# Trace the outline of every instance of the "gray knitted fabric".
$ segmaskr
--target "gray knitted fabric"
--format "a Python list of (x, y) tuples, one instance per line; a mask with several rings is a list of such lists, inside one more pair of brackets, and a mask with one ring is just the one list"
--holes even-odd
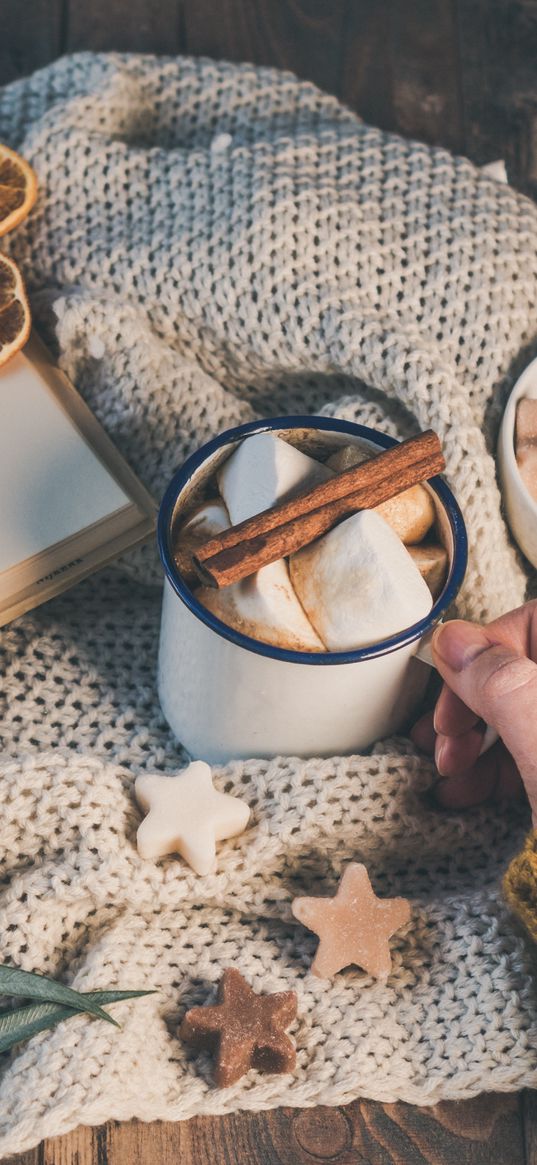
[[(433, 768), (403, 738), (381, 742), (367, 757), (240, 762), (215, 771), (216, 787), (238, 794), (252, 806), (252, 822), (243, 836), (220, 845), (217, 873), (199, 879), (178, 858), (146, 863), (137, 856), (132, 778), (140, 772), (177, 772), (185, 759), (159, 712), (155, 683), (160, 598), (158, 562), (151, 546), (0, 632), (2, 691), (0, 943), (2, 958), (61, 977), (80, 988), (156, 986), (159, 994), (115, 1008), (123, 1030), (81, 1017), (38, 1036), (6, 1058), (0, 1083), (0, 1151), (14, 1152), (81, 1123), (132, 1117), (173, 1119), (243, 1108), (341, 1103), (358, 1096), (426, 1103), (537, 1083), (537, 1006), (530, 950), (502, 904), (498, 882), (528, 823), (524, 810), (510, 806), (447, 816), (427, 803)], [(277, 71), (198, 60), (79, 55), (0, 90), (0, 139), (24, 153), (38, 171), (41, 195), (29, 222), (5, 243), (25, 274), (37, 319), (66, 369), (124, 454), (158, 498), (183, 457), (225, 426), (272, 413), (325, 411), (406, 434), (431, 424), (442, 437), (449, 475), (467, 520), (472, 556), (457, 612), (487, 620), (523, 601), (527, 580), (502, 522), (492, 454), (499, 415), (512, 376), (537, 349), (537, 209), (522, 196), (484, 176), (468, 161), (374, 130), (315, 88)], [(298, 1067), (293, 1077), (249, 1075), (225, 1092), (212, 1086), (208, 1057), (194, 1057), (177, 1036), (184, 1008), (211, 1000), (223, 967), (237, 965), (256, 990), (296, 989)], [(394, 970), (386, 986), (355, 969), (324, 983), (308, 973), (316, 941), (290, 914), (294, 893), (331, 893), (348, 860), (365, 861), (378, 893), (409, 896), (413, 921), (393, 940)]]

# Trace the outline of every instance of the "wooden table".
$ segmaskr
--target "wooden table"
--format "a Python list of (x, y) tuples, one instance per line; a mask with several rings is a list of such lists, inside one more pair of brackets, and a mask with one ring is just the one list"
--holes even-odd
[(196, 1118), (183, 1123), (113, 1124), (94, 1130), (80, 1128), (69, 1136), (47, 1141), (36, 1150), (10, 1159), (4, 1165), (322, 1165), (323, 1161), (335, 1165), (537, 1165), (537, 1092), (506, 1095), (485, 1095), (470, 1101), (440, 1104), (429, 1110), (402, 1104), (390, 1105), (358, 1101), (344, 1108), (280, 1109), (269, 1113), (232, 1115), (220, 1118)]
[[(201, 54), (287, 67), (340, 97), (373, 124), (462, 152), (479, 163), (504, 158), (512, 185), (537, 198), (537, 0), (0, 0), (0, 84), (22, 75), (68, 51), (87, 49)], [(537, 1165), (537, 1093), (483, 1097), (463, 1103), (439, 1105), (430, 1110), (358, 1101), (345, 1109), (281, 1110), (272, 1113), (192, 1120), (183, 1124), (114, 1124), (92, 1131), (83, 1129), (11, 1161), (24, 1165), (235, 1165), (305, 1165), (326, 1161), (340, 1165)]]

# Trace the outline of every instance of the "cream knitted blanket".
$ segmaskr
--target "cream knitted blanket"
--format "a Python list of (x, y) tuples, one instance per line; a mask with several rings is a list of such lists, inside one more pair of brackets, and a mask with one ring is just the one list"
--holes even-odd
[[(381, 742), (370, 755), (319, 761), (246, 761), (216, 771), (216, 785), (248, 800), (254, 814), (246, 834), (220, 846), (217, 874), (199, 879), (178, 859), (144, 864), (136, 854), (132, 777), (141, 772), (177, 772), (185, 758), (160, 715), (155, 686), (161, 574), (150, 547), (1, 631), (1, 956), (87, 989), (108, 986), (158, 988), (158, 995), (116, 1007), (122, 1030), (80, 1017), (39, 1036), (4, 1059), (0, 1084), (0, 1151), (12, 1153), (76, 1125), (130, 1117), (175, 1119), (242, 1108), (342, 1103), (358, 1096), (424, 1103), (537, 1083), (537, 1005), (530, 951), (500, 901), (499, 880), (528, 823), (523, 810), (505, 806), (446, 816), (427, 803), (432, 768), (403, 738)], [(527, 581), (502, 521), (493, 454), (499, 413), (513, 375), (537, 349), (537, 210), (528, 200), (484, 176), (468, 161), (370, 129), (331, 98), (279, 71), (188, 59), (78, 55), (0, 90), (0, 139), (23, 152), (38, 171), (41, 194), (37, 209), (8, 244), (26, 275), (36, 318), (69, 373), (124, 454), (157, 497), (186, 454), (224, 427), (261, 415), (323, 411), (378, 425), (401, 435), (431, 424), (442, 437), (449, 474), (468, 523), (471, 557), (458, 612), (485, 621), (523, 601)], [(214, 1089), (208, 1058), (194, 1058), (177, 1037), (184, 1008), (210, 999), (223, 967), (236, 964), (257, 990), (296, 989), (298, 1066), (294, 1077), (250, 1075), (228, 1091)], [(298, 890), (331, 893), (350, 859), (366, 862), (378, 892), (410, 897), (412, 924), (394, 940), (394, 972), (385, 986), (352, 969), (327, 984), (308, 973), (316, 940), (291, 917), (289, 901)]]

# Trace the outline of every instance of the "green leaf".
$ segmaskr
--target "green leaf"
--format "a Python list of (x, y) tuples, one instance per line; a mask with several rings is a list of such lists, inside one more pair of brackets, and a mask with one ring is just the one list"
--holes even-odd
[[(5, 1052), (14, 1045), (28, 1039), (40, 1031), (53, 1027), (63, 1020), (88, 1010), (88, 1002), (97, 1005), (108, 1004), (123, 1000), (145, 996), (155, 992), (149, 991), (127, 991), (111, 990), (86, 993), (80, 996), (84, 1003), (83, 1008), (75, 1008), (51, 1002), (34, 1004), (8, 1011), (0, 1012), (0, 1053)], [(105, 1012), (105, 1017), (109, 1018)]]
[(93, 1001), (90, 993), (84, 995), (49, 978), (33, 972), (28, 972), (0, 963), (0, 994), (34, 999), (61, 1004), (79, 1011), (85, 1011), (119, 1027), (115, 1020)]

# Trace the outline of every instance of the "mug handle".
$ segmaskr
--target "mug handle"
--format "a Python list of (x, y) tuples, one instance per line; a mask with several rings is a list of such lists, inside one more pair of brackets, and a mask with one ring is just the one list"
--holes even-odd
[[(419, 642), (418, 647), (415, 654), (416, 658), (436, 670), (432, 657), (431, 646), (432, 637), (436, 627), (434, 627), (423, 636)], [(499, 739), (498, 734), (492, 726), (486, 724), (486, 727), (479, 755), (481, 756), (491, 748), (494, 743)], [(440, 625), (442, 621), (440, 619), (436, 626)]]

